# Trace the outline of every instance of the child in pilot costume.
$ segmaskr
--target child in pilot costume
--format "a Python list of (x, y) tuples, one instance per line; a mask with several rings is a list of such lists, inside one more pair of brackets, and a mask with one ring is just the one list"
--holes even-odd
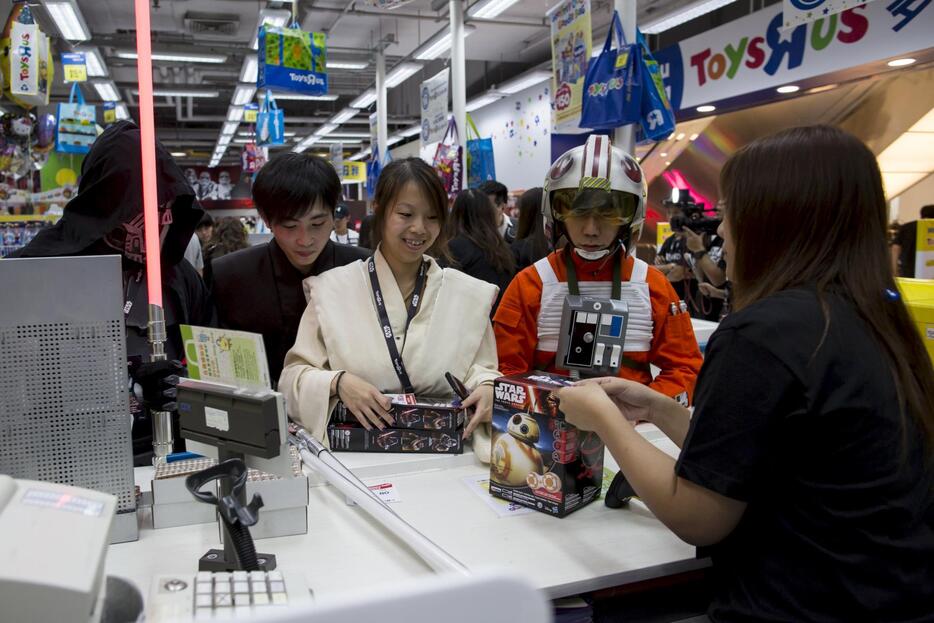
[[(608, 136), (590, 136), (585, 145), (569, 150), (553, 164), (544, 183), (543, 210), (546, 237), (557, 250), (518, 274), (505, 292), (493, 321), (500, 369), (505, 376), (538, 369), (568, 375), (556, 362), (564, 303), (569, 294), (625, 301), (629, 315), (618, 376), (645, 384), (688, 405), (702, 360), (690, 320), (670, 283), (660, 271), (635, 257), (634, 251), (645, 216), (646, 186), (640, 166), (620, 149), (611, 146)], [(659, 367), (660, 373), (653, 379), (649, 364)], [(567, 241), (563, 248), (557, 248), (561, 238)]]

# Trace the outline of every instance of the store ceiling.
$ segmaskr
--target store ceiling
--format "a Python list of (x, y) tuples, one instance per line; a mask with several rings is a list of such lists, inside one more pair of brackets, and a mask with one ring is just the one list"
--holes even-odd
[[(192, 161), (207, 161), (226, 117), (245, 55), (253, 53), (251, 46), (261, 11), (291, 11), (292, 3), (273, 0), (151, 0), (153, 52), (221, 55), (226, 58), (220, 63), (206, 63), (155, 61), (155, 87), (194, 88), (219, 91), (215, 98), (156, 98), (157, 137), (174, 147), (187, 150)], [(279, 101), (286, 115), (287, 130), (301, 140), (373, 84), (375, 73), (373, 59), (377, 46), (385, 46), (388, 69), (411, 54), (418, 46), (448, 26), (447, 4), (431, 0), (416, 0), (394, 10), (379, 10), (362, 0), (298, 0), (297, 13), (303, 29), (327, 32), (329, 61), (363, 61), (368, 65), (360, 70), (336, 69), (329, 70), (330, 92), (339, 96), (335, 101)], [(493, 21), (467, 19), (476, 29), (466, 40), (468, 97), (550, 60), (549, 31), (544, 14), (557, 0), (520, 0)], [(136, 119), (135, 97), (136, 73), (135, 60), (118, 56), (135, 48), (135, 22), (132, 2), (128, 0), (75, 0), (93, 36), (87, 44), (98, 48), (124, 102), (130, 104), (130, 114)], [(388, 94), (390, 132), (410, 126), (418, 120), (417, 83), (445, 68), (447, 52)], [(645, 0), (639, 2), (639, 21), (677, 10), (691, 0)], [(603, 36), (610, 20), (612, 1), (591, 0), (595, 37)], [(367, 110), (344, 124), (342, 131), (367, 132)], [(61, 101), (68, 97), (58, 70), (53, 99)], [(35, 12), (50, 34), (57, 35), (56, 28), (40, 9)], [(58, 37), (59, 52), (72, 46)], [(227, 160), (237, 157), (237, 149), (227, 149)], [(90, 101), (98, 99), (94, 89), (86, 89)], [(10, 0), (0, 0), (0, 10), (10, 7)]]

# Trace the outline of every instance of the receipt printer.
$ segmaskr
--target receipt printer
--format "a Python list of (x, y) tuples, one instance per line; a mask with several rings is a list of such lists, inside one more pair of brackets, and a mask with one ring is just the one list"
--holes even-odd
[(103, 572), (111, 525), (115, 515), (116, 497), (101, 492), (47, 482), (19, 480), (0, 474), (0, 602), (0, 619), (7, 621), (99, 621), (103, 600)]
[(583, 296), (569, 295), (564, 301), (556, 362), (557, 366), (587, 377), (617, 375), (621, 363), (629, 314), (628, 304), (624, 301)]

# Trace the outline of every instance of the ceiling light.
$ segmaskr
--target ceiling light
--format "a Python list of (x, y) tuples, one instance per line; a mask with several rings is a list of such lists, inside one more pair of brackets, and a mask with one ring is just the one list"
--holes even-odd
[(934, 172), (934, 109), (931, 110), (881, 152), (877, 158), (882, 175), (887, 200), (892, 199)]
[(121, 97), (113, 81), (104, 81), (100, 82), (94, 82), (92, 83), (98, 94), (103, 101), (119, 101)]
[(328, 135), (334, 138), (359, 138), (363, 139), (370, 138), (370, 133), (341, 132), (335, 132)]
[(229, 106), (228, 111), (227, 120), (231, 122), (236, 122), (238, 123), (242, 121), (244, 114), (244, 109), (239, 106)]
[(385, 76), (385, 85), (387, 90), (396, 87), (421, 69), (422, 65), (418, 63), (413, 63), (403, 62), (393, 67)]
[(639, 29), (646, 34), (655, 34), (663, 32), (732, 3), (736, 0), (698, 0), (685, 6), (681, 6), (672, 12), (647, 21), (639, 25)]
[(363, 141), (358, 139), (354, 140), (327, 138), (322, 138), (317, 141), (318, 144), (328, 144), (355, 145), (359, 145)]
[(415, 125), (398, 132), (399, 135), (403, 137), (408, 137), (420, 134), (422, 129), (420, 125)]
[[(433, 60), (448, 50), (451, 46), (451, 36), (450, 27), (446, 28), (432, 37), (427, 41), (416, 49), (412, 54), (417, 60)], [(464, 26), (464, 37), (469, 36), (477, 28), (468, 24)]]
[(329, 121), (329, 123), (335, 124), (339, 125), (349, 120), (358, 114), (358, 110), (349, 106), (348, 108), (345, 108), (338, 113), (333, 116)]
[(775, 90), (781, 94), (789, 94), (797, 92), (800, 90), (800, 87), (796, 85), (785, 85), (780, 87)]
[(251, 44), (252, 49), (257, 49), (258, 43), (258, 30), (264, 24), (279, 27), (284, 27), (289, 23), (292, 17), (291, 11), (287, 10), (274, 10), (266, 8), (260, 11), (258, 22), (255, 30)]
[(310, 135), (300, 142), (294, 147), (292, 151), (296, 153), (301, 153), (316, 143), (319, 139), (319, 137), (314, 135)]
[(683, 133), (678, 133), (675, 139), (677, 141), (683, 140), (685, 138), (685, 134), (682, 132)]
[(666, 161), (665, 164), (666, 167), (671, 165), (671, 162), (670, 161)]
[(253, 142), (253, 139), (247, 138), (236, 138), (231, 141), (235, 144), (245, 144)]
[(666, 153), (668, 152), (662, 152), (658, 155), (662, 158), (666, 158), (668, 154)]
[(331, 69), (361, 70), (367, 67), (369, 63), (365, 61), (348, 61), (326, 60), (326, 68)]
[[(227, 55), (212, 55), (192, 54), (170, 53), (158, 53), (154, 52), (151, 56), (153, 61), (193, 63), (206, 63), (219, 64), (227, 62)], [(137, 52), (131, 51), (117, 51), (116, 56), (123, 59), (137, 59)]]
[(116, 119), (119, 120), (123, 120), (130, 119), (130, 115), (127, 108), (126, 104), (121, 102), (116, 105), (115, 109)]
[(337, 129), (338, 125), (333, 123), (326, 123), (320, 127), (314, 132), (313, 136), (318, 137), (322, 137), (329, 134)]
[(394, 134), (387, 137), (387, 146), (391, 146), (402, 141), (404, 137), (398, 134)]
[(469, 17), (481, 19), (493, 19), (517, 2), (519, 0), (482, 0), (476, 3), (468, 9), (467, 14)]
[[(219, 91), (215, 90), (211, 91), (181, 89), (155, 89), (153, 93), (154, 96), (167, 97), (190, 97), (211, 98), (215, 98), (219, 96)], [(134, 93), (138, 93), (138, 90), (134, 90)]]
[(690, 141), (693, 141), (697, 139), (699, 135), (696, 133), (692, 134), (691, 134), (689, 138)]
[(85, 55), (85, 57), (88, 77), (106, 77), (108, 73), (106, 66), (100, 53), (97, 48), (82, 48), (82, 49), (77, 50)]
[(235, 106), (240, 106), (249, 102), (253, 99), (256, 92), (255, 86), (244, 84), (240, 84), (235, 89), (231, 102)]
[(824, 92), (836, 88), (839, 84), (828, 84), (830, 85), (825, 85), (817, 87), (812, 88), (805, 92), (808, 94), (814, 94)]
[(350, 156), (348, 159), (355, 161), (360, 160), (370, 155), (370, 147), (364, 149)]
[(917, 59), (911, 58), (903, 58), (899, 59), (896, 59), (888, 62), (887, 65), (890, 67), (901, 67), (911, 65), (915, 63)]
[(495, 88), (499, 91), (508, 94), (514, 94), (541, 83), (552, 78), (552, 72), (545, 70), (535, 70), (507, 81)]
[(170, 155), (177, 158), (187, 157), (187, 152), (170, 152)]
[(376, 99), (375, 89), (371, 88), (364, 92), (350, 103), (350, 106), (357, 109), (368, 108)]
[(236, 131), (239, 125), (238, 123), (234, 122), (225, 122), (222, 128), (221, 135), (233, 135)]
[(229, 144), (233, 137), (232, 133), (227, 135), (221, 135), (218, 140), (218, 149), (225, 148)]
[(258, 66), (257, 57), (255, 54), (247, 54), (243, 61), (239, 78), (239, 82), (252, 83), (256, 83), (257, 79)]
[(274, 96), (276, 100), (294, 100), (317, 101), (333, 101), (337, 100), (339, 96), (335, 94), (315, 95), (308, 95), (289, 93), (275, 93)]
[(698, 106), (696, 109), (697, 112), (704, 113), (712, 112), (717, 109), (716, 108), (715, 106), (711, 105), (701, 105), (703, 106)]
[(76, 4), (72, 1), (48, 1), (44, 3), (46, 9), (56, 25), (63, 38), (69, 41), (85, 41), (91, 38), (90, 32)]
[(495, 92), (487, 92), (476, 97), (468, 101), (465, 108), (467, 112), (471, 112), (482, 107), (499, 100), (503, 98), (502, 94)]

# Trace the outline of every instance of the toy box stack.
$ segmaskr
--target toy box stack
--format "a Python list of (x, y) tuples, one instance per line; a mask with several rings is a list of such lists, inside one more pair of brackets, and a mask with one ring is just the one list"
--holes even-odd
[(424, 398), (417, 398), (411, 394), (392, 395), (392, 412), (395, 424), (382, 430), (374, 428), (368, 430), (362, 427), (356, 418), (342, 403), (338, 403), (332, 414), (328, 429), (328, 436), (331, 448), (335, 451), (460, 454), (463, 450), (463, 429), (465, 421), (464, 409), (448, 400)]
[(579, 430), (566, 422), (558, 407), (557, 398), (551, 394), (556, 390), (573, 382), (569, 378), (540, 372), (498, 378), (494, 384), (495, 400), (493, 409), (490, 494), (561, 518), (596, 499), (602, 487), (604, 444), (596, 434)]

